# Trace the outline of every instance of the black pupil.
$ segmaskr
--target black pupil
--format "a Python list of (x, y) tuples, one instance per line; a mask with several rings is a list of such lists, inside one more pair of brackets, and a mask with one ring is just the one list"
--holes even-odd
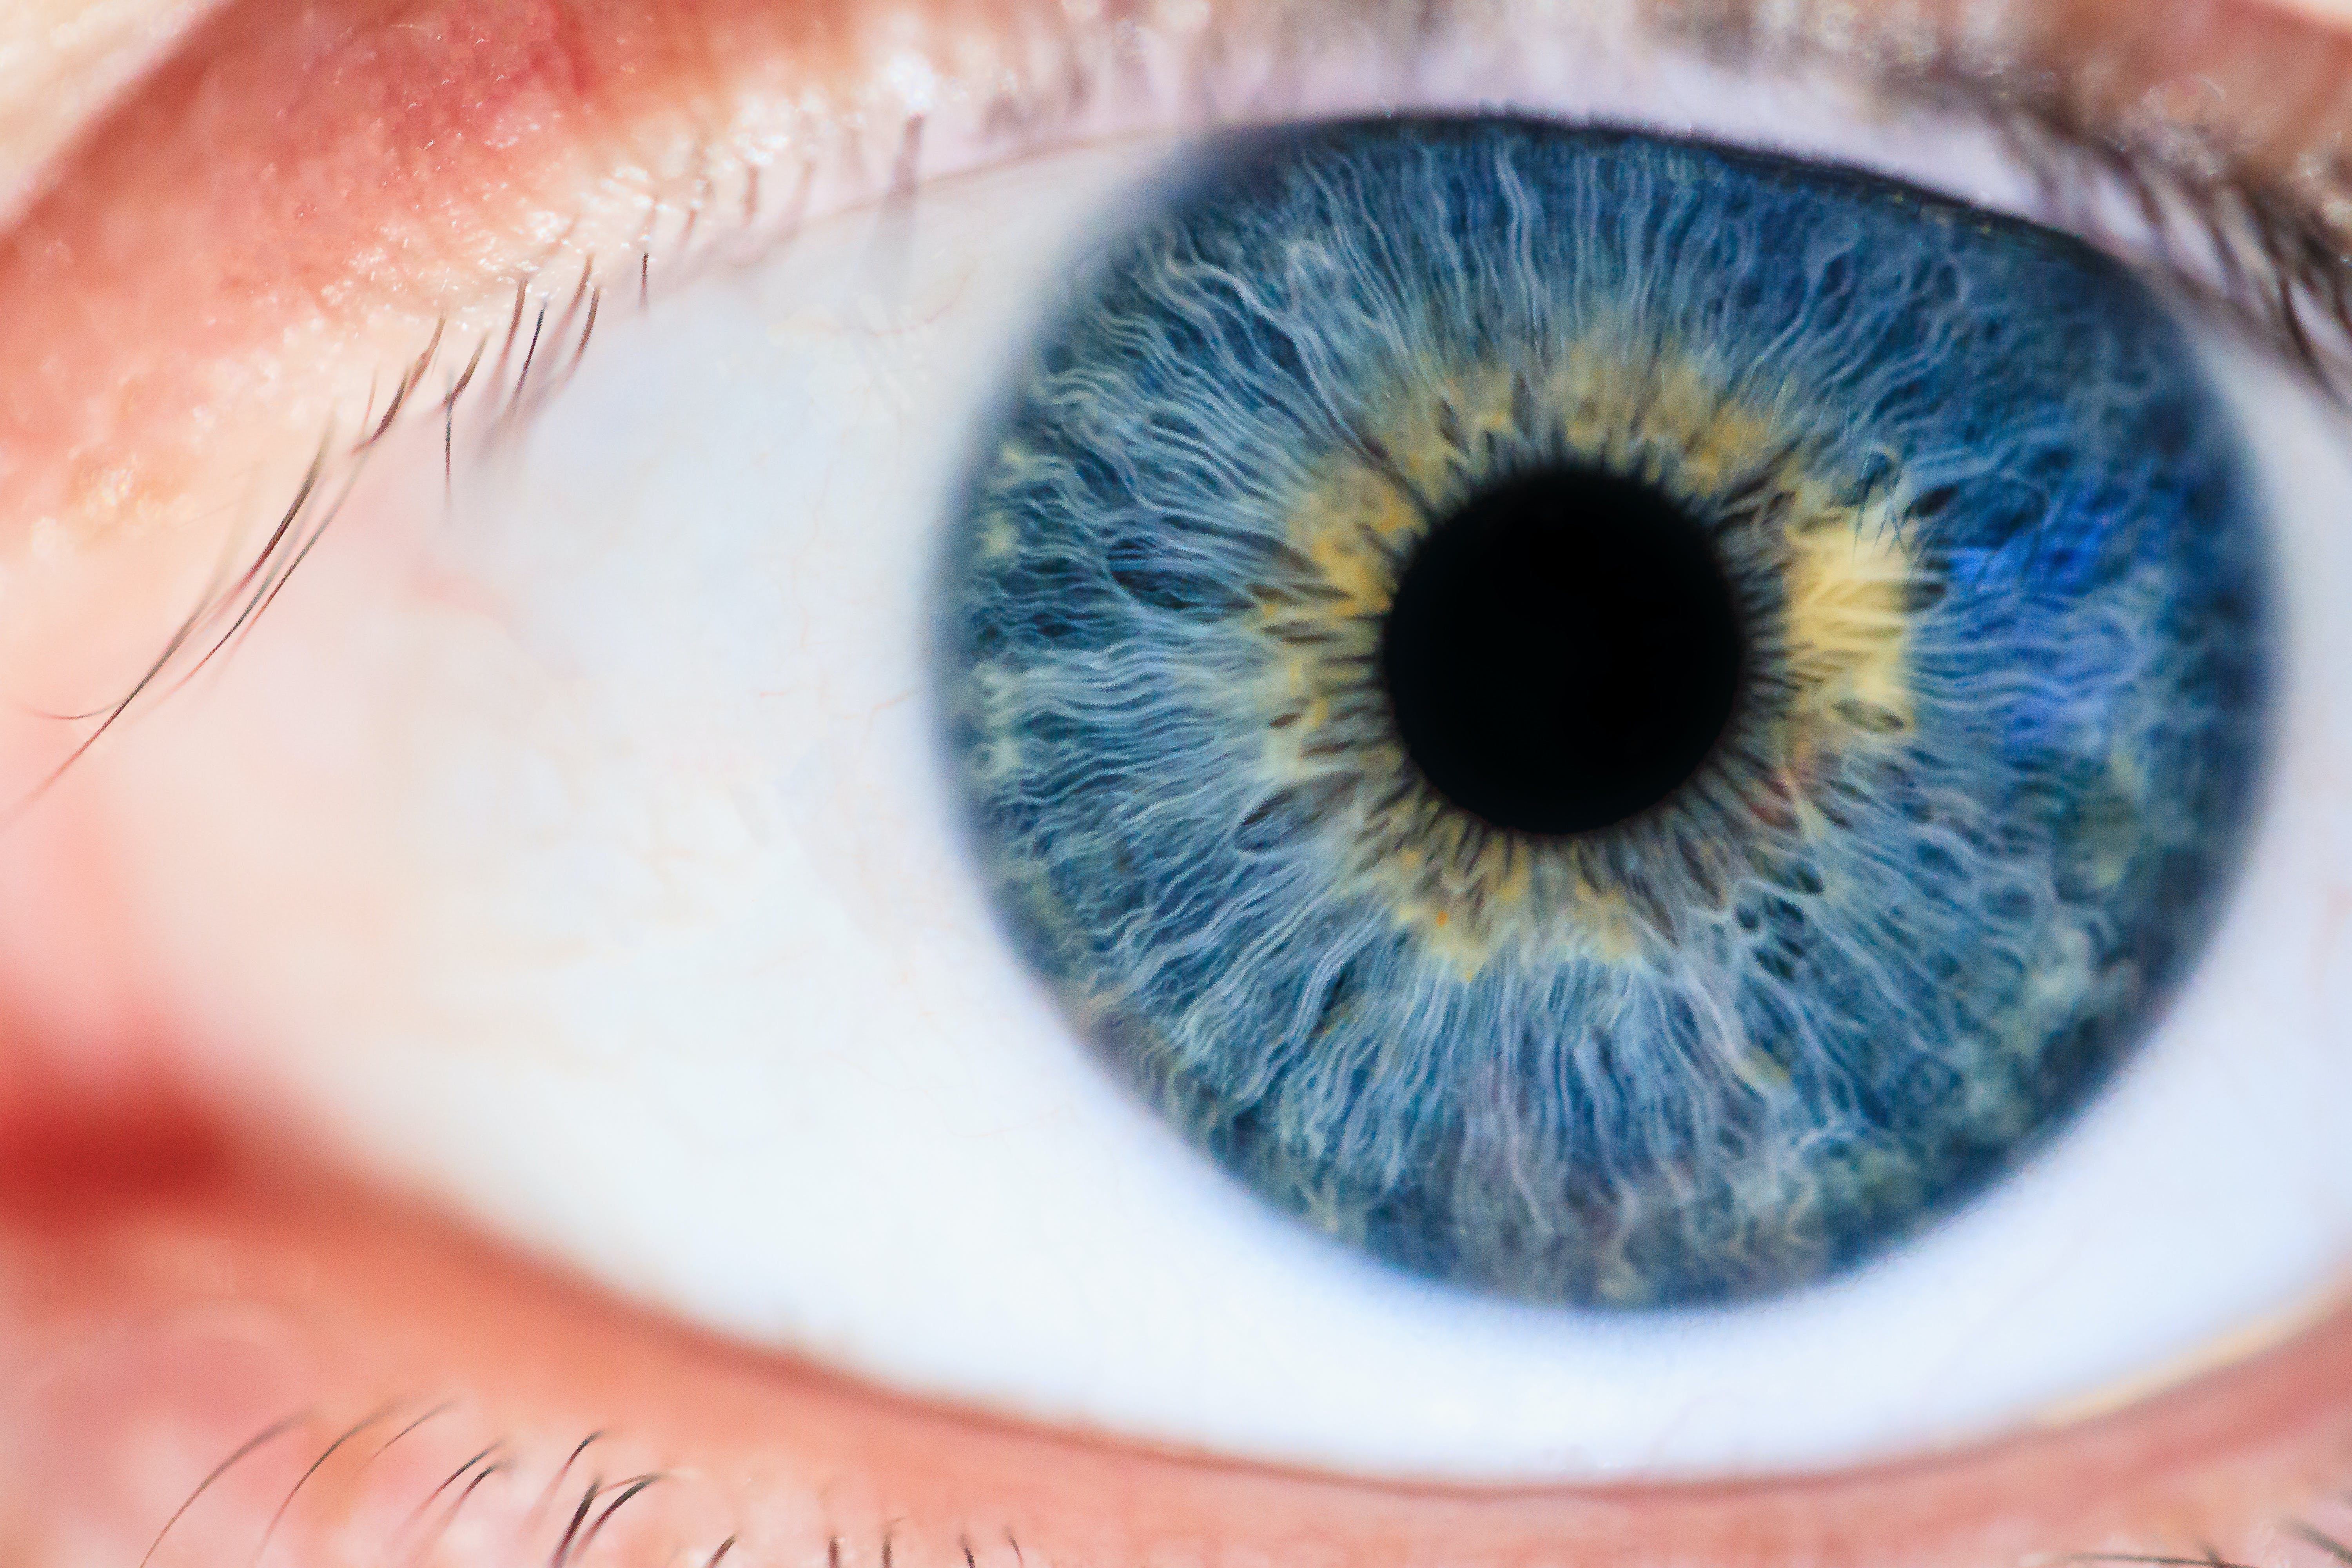
[(1433, 784), (1455, 805), (1502, 827), (1539, 835), (1569, 835), (1617, 824), (1659, 803), (1693, 774), (1722, 735), (1738, 695), (1743, 660), (1741, 625), (1726, 577), (1700, 522), (1652, 487), (1604, 471), (1574, 467), (1525, 476), (1481, 494), (1431, 531), (1408, 563), (1395, 595), (1381, 647), (1382, 670), (1404, 746)]

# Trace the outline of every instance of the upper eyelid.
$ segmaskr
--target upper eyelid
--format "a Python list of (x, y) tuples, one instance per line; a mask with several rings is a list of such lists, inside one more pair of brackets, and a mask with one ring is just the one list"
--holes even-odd
[[(178, 433), (152, 427), (192, 402), (170, 382), (290, 324), (264, 313), (303, 310), (346, 331), (373, 306), (377, 336), (340, 367), (341, 384), (310, 398), (352, 420), (432, 331), (493, 333), (517, 282), (565, 292), (587, 258), (633, 270), (665, 219), (680, 228), (751, 206), (767, 158), (814, 169), (808, 148), (830, 121), (834, 205), (884, 193), (913, 153), (924, 108), (976, 79), (988, 123), (1013, 142), (1101, 111), (1070, 74), (1071, 61), (1189, 70), (1187, 50), (1241, 16), (1269, 49), (1342, 33), (1388, 49), (1505, 9), (1509, 0), (1449, 0), (1435, 8), (1335, 0), (1213, 11), (1200, 0), (929, 0), (887, 11), (838, 0), (786, 7), (714, 0), (646, 8), (571, 0), (534, 27), (432, 0), (344, 0), (302, 17), (347, 101), (324, 104), (316, 80), (264, 81), (280, 105), (207, 102), (204, 73), (244, 46), (277, 45), (288, 0), (236, 0), (205, 23), (146, 90), (88, 137), (0, 249), (0, 356), (26, 367), (0, 395), (0, 464), (15, 471), (18, 506), (102, 526), (127, 498), (170, 496), (174, 473), (142, 474)], [(1960, 26), (1933, 6), (1864, 11), (1830, 0), (1790, 6), (1727, 0), (1675, 5), (1625, 0), (1643, 28), (1700, 51), (1833, 68), (1906, 97), (1929, 96), (2046, 133), (2039, 151), (2081, 161), (2094, 175), (2153, 174), (2185, 202), (2186, 226), (2235, 235), (2239, 256), (2297, 268), (2299, 315), (2270, 309), (2276, 333), (2293, 348), (2315, 300), (2343, 324), (2339, 228), (2352, 221), (2352, 168), (2334, 152), (2335, 132), (2352, 117), (2352, 37), (2244, 0), (2115, 6), (2090, 0), (2009, 7), (1997, 26)], [(372, 158), (340, 193), (330, 179), (286, 189), (273, 212), (229, 176), (192, 191), (150, 189), (146, 205), (122, 199), (194, 142), (214, 162), (282, 174), (272, 155), (326, 163), (345, 144)], [(436, 221), (456, 244), (388, 256), (372, 214), (326, 211), (341, 197), (408, 205), (411, 233)], [(327, 149), (268, 144), (270, 109), (290, 105)], [(497, 175), (508, 209), (467, 211), (458, 182)], [(2233, 296), (2252, 315), (2277, 304), (2258, 287)], [(517, 148), (507, 167), (479, 157), (504, 137)], [(928, 173), (943, 167), (936, 135), (920, 151)], [(194, 270), (177, 286), (152, 276), (166, 264)], [(192, 315), (211, 327), (208, 340), (176, 331)], [(411, 47), (438, 28), (439, 53)], [(206, 247), (241, 250), (226, 268)], [(108, 357), (129, 338), (134, 364)]]

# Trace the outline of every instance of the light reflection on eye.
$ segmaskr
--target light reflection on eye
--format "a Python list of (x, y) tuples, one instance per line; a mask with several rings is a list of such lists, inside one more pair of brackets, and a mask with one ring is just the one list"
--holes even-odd
[[(770, 263), (681, 283), (638, 322), (605, 324), (571, 384), (525, 426), (472, 439), (444, 501), (438, 432), (421, 426), (378, 456), (343, 521), (226, 679), (142, 726), (119, 752), (126, 838), (152, 889), (163, 970), (194, 1031), (236, 1053), (367, 1163), (627, 1289), (757, 1341), (806, 1349), (914, 1386), (1249, 1454), (1466, 1475), (1782, 1465), (1850, 1457), (1997, 1422), (2280, 1303), (2341, 1254), (2341, 1195), (2310, 1196), (2325, 1154), (2260, 1148), (2297, 1195), (2271, 1205), (2186, 1175), (2165, 1207), (2147, 1152), (2215, 1137), (2215, 1084), (2242, 1096), (2248, 1060), (2139, 1100), (2140, 1139), (2077, 1190), (2111, 1195), (2123, 1171), (2155, 1219), (2137, 1239), (2104, 1202), (2023, 1239), (2024, 1199), (1972, 1214), (1979, 1250), (1926, 1291), (1982, 1319), (2025, 1307), (2023, 1286), (1985, 1288), (1984, 1258), (2037, 1276), (2094, 1233), (2141, 1248), (2138, 1280), (2093, 1258), (2080, 1336), (2050, 1323), (2021, 1393), (1971, 1363), (1938, 1372), (1980, 1402), (1959, 1417), (1926, 1410), (1895, 1366), (1933, 1340), (1859, 1286), (1841, 1321), (1790, 1328), (1822, 1360), (1778, 1360), (1731, 1325), (1717, 1364), (1691, 1324), (1611, 1345), (1617, 1408), (1657, 1413), (1663, 1377), (1760, 1413), (1599, 1436), (1574, 1424), (1612, 1401), (1556, 1319), (1461, 1303), (1317, 1250), (1235, 1198), (1076, 1060), (1058, 1020), (996, 949), (926, 771), (919, 596), (959, 447), (1065, 250), (1160, 153), (1132, 144), (932, 188), (908, 211), (813, 226)], [(2257, 1140), (2337, 1094), (2307, 1026), (2256, 1031), (2282, 1058), (2245, 1119)], [(2230, 1287), (2219, 1306), (2176, 1290), (2184, 1218), (2198, 1202), (2244, 1253), (2190, 1271)], [(1837, 1376), (1883, 1409), (1791, 1439), (1787, 1408)], [(2339, 463), (2314, 420), (2272, 437), (2302, 464)], [(2336, 565), (2315, 529), (2300, 574), (2323, 602)], [(2241, 994), (2206, 1001), (2207, 1036), (2245, 1029)], [(2117, 1333), (2116, 1299), (2175, 1314), (2158, 1327)], [(2285, 1215), (2287, 1262), (2254, 1251), (2280, 1236), (2242, 1211)], [(235, 921), (183, 919), (223, 889), (235, 889)], [(1531, 1381), (1525, 1354), (1549, 1351), (1570, 1382)], [(2055, 1364), (2095, 1337), (2110, 1359), (2087, 1371)], [(1779, 1381), (1749, 1394), (1726, 1377), (1740, 1361)], [(2267, 408), (2289, 384), (2240, 363)], [(1238, 1278), (1260, 1267), (1272, 1287), (1254, 1299)]]

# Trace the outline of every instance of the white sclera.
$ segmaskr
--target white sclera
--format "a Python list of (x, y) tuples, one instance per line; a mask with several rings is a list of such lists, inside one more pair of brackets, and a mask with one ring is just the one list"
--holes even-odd
[(1720, 1473), (1822, 1466), (1965, 1439), (2137, 1377), (2314, 1298), (2352, 1252), (2352, 1170), (2340, 1131), (2352, 1094), (2352, 934), (2328, 914), (2352, 880), (2352, 714), (2331, 671), (2352, 668), (2352, 538), (2328, 512), (2352, 467), (2314, 400), (2251, 353), (2218, 353), (2280, 487), (2288, 665), (2284, 752), (2248, 875), (2210, 955), (2137, 1066), (2034, 1165), (1909, 1249), (1832, 1287), (1744, 1310), (1634, 1318), (1521, 1309), (1431, 1287), (1363, 1261), (1264, 1209), (1143, 1112), (1097, 1067), (1000, 937), (958, 847), (928, 702), (925, 634), (940, 530), (998, 382), (1080, 239), (1166, 150), (1139, 143), (1066, 153), (933, 186), (908, 212), (829, 219), (753, 268), (706, 277), (604, 321), (574, 383), (493, 456), (462, 461), (445, 505), (437, 428), (380, 457), (343, 520), (228, 672), (149, 719), (106, 764), (164, 997), (368, 1167), (622, 1292), (750, 1342), (805, 1353), (908, 1390), (1204, 1449), (1347, 1469), (1484, 1479)]

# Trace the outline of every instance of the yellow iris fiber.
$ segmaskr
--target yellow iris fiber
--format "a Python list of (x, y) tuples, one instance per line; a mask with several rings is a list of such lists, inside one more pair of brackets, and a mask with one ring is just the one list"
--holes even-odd
[(1748, 751), (1771, 759), (1771, 792), (1801, 837), (1820, 829), (1803, 805), (1808, 781), (1837, 752), (1895, 742), (1913, 721), (1908, 605), (1916, 567), (1899, 528), (1903, 496), (1883, 491), (1855, 500), (1856, 486), (1830, 468), (1791, 411), (1736, 395), (1702, 361), (1652, 344), (1580, 347), (1539, 382), (1517, 370), (1484, 363), (1402, 384), (1357, 427), (1358, 447), (1338, 452), (1286, 513), (1286, 537), (1310, 586), (1263, 596), (1256, 614), (1269, 647), (1263, 770), (1270, 791), (1339, 792), (1342, 780), (1397, 780), (1396, 787), (1351, 787), (1326, 818), (1349, 841), (1350, 879), (1392, 910), (1397, 922), (1472, 974), (1506, 944), (1531, 943), (1610, 963), (1635, 962), (1671, 934), (1584, 842), (1501, 831), (1437, 798), (1405, 756), (1390, 726), (1361, 722), (1380, 695), (1378, 639), (1401, 570), (1425, 529), (1486, 484), (1534, 462), (1576, 461), (1649, 479), (1706, 516), (1735, 491), (1775, 498), (1719, 534), (1732, 576), (1767, 573), (1778, 584), (1773, 626), (1755, 629), (1772, 700), (1743, 709)]

